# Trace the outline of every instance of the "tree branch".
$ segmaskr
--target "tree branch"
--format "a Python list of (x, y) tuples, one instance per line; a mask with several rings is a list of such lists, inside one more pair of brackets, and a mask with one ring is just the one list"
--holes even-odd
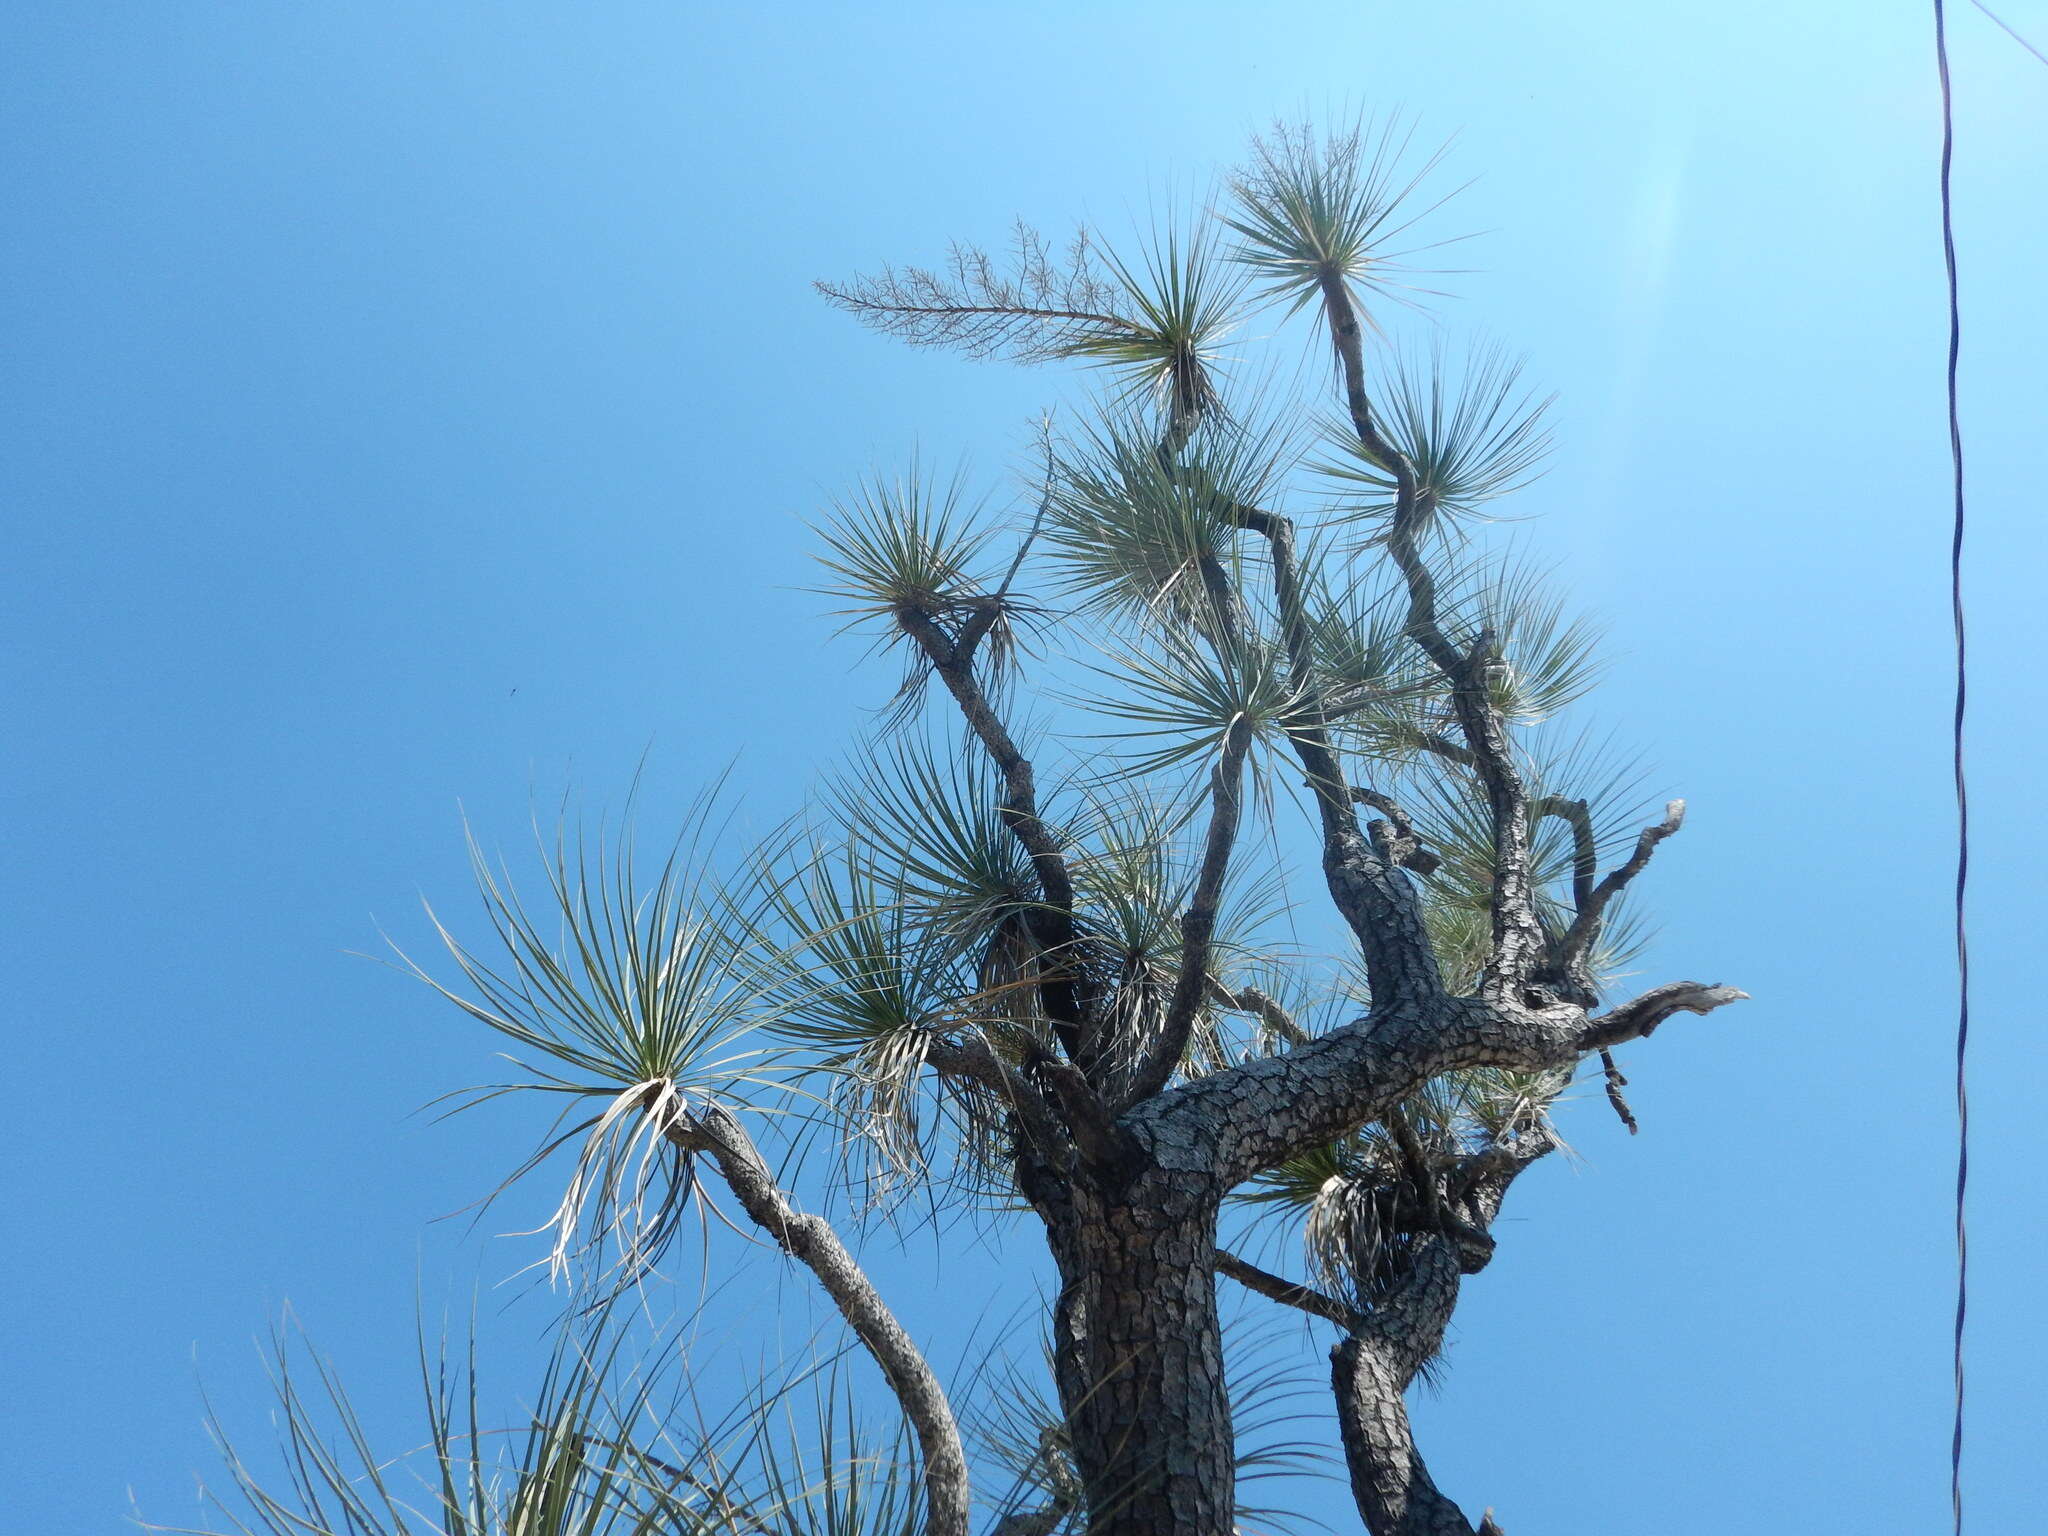
[(929, 1066), (943, 1077), (957, 1078), (998, 1098), (1016, 1114), (1026, 1137), (1046, 1156), (1057, 1157), (1063, 1147), (1056, 1122), (1042, 1093), (993, 1051), (986, 1039), (977, 1034), (955, 1041), (937, 1037), (928, 1044), (924, 1058)]
[(1477, 1532), (1454, 1503), (1436, 1487), (1415, 1445), (1403, 1395), (1402, 1368), (1382, 1346), (1355, 1334), (1331, 1350), (1331, 1379), (1338, 1409), (1340, 1433), (1354, 1498), (1370, 1536), (1481, 1536), (1496, 1529), (1489, 1518)]
[(1047, 1015), (1070, 1058), (1087, 1065), (1094, 1049), (1086, 1034), (1090, 1018), (1082, 982), (1073, 972), (1070, 956), (1075, 937), (1074, 888), (1061, 843), (1038, 809), (1033, 768), (1016, 744), (973, 672), (973, 648), (993, 621), (996, 608), (992, 602), (977, 609), (957, 639), (949, 637), (930, 614), (911, 606), (897, 610), (897, 623), (923, 651), (1002, 777), (1006, 794), (998, 812), (1032, 862), (1044, 903), (1031, 909), (1028, 919), (1041, 952), (1040, 996)]
[(732, 1114), (715, 1104), (673, 1118), (663, 1129), (668, 1139), (684, 1151), (709, 1154), (746, 1214), (788, 1254), (810, 1268), (851, 1329), (879, 1365), (918, 1441), (926, 1492), (926, 1529), (933, 1536), (968, 1536), (969, 1492), (966, 1461), (958, 1425), (937, 1377), (829, 1223), (821, 1217), (797, 1212), (774, 1180), (752, 1140)]
[(1575, 913), (1585, 911), (1592, 899), (1597, 872), (1597, 849), (1588, 802), (1556, 795), (1544, 795), (1533, 798), (1528, 806), (1531, 826), (1548, 816), (1564, 821), (1571, 831), (1574, 849), (1573, 866), (1573, 892)]
[(1668, 802), (1663, 820), (1640, 831), (1635, 849), (1627, 861), (1598, 882), (1579, 903), (1574, 921), (1558, 944), (1559, 957), (1563, 968), (1576, 967), (1598, 935), (1603, 913), (1610, 902), (1646, 867), (1659, 844), (1679, 831), (1683, 824), (1686, 803), (1682, 799)]
[(1097, 1169), (1108, 1169), (1127, 1165), (1134, 1157), (1136, 1148), (1092, 1083), (1074, 1066), (1048, 1053), (1037, 1056), (1029, 1067), (1041, 1077), (1055, 1102), (1082, 1158)]
[(1473, 767), (1476, 760), (1471, 752), (1442, 734), (1405, 726), (1389, 727), (1390, 735), (1396, 744), (1426, 751), (1468, 768)]
[(1383, 859), (1426, 876), (1434, 873), (1441, 867), (1442, 859), (1424, 847), (1405, 811), (1391, 798), (1361, 786), (1353, 786), (1349, 792), (1354, 801), (1380, 811), (1387, 818), (1386, 823), (1370, 823), (1366, 831), (1379, 842), (1375, 829), (1384, 826), (1390, 828), (1391, 836), (1385, 839), (1386, 846), (1381, 849)]
[(1580, 1051), (1605, 1050), (1652, 1034), (1662, 1023), (1681, 1011), (1702, 1015), (1731, 1003), (1748, 999), (1749, 994), (1727, 985), (1686, 982), (1668, 983), (1588, 1020), (1579, 1040)]
[[(1453, 1203), (1465, 1204), (1471, 1218), (1468, 1232), (1420, 1238), (1411, 1252), (1406, 1273), (1331, 1353), (1333, 1386), (1351, 1486), (1362, 1517), (1371, 1536), (1476, 1536), (1466, 1517), (1435, 1485), (1415, 1445), (1403, 1395), (1424, 1364), (1438, 1352), (1460, 1293), (1462, 1276), (1482, 1268), (1493, 1247), (1489, 1229), (1513, 1180), (1558, 1144), (1548, 1128), (1539, 1124), (1510, 1143), (1500, 1143), (1453, 1166), (1446, 1179)], [(1500, 1536), (1489, 1512), (1475, 1534)]]
[(1349, 1331), (1355, 1330), (1362, 1322), (1362, 1315), (1345, 1303), (1311, 1287), (1293, 1282), (1249, 1262), (1220, 1247), (1215, 1254), (1215, 1270), (1260, 1295), (1333, 1323)]
[(1211, 994), (1217, 1003), (1227, 1011), (1257, 1016), (1270, 1033), (1285, 1041), (1291, 1048), (1305, 1045), (1313, 1038), (1275, 998), (1257, 988), (1245, 987), (1232, 990), (1211, 979)]
[(1333, 268), (1321, 277), (1323, 310), (1340, 363), (1350, 421), (1362, 447), (1394, 480), (1395, 502), (1386, 543), (1410, 595), (1407, 632), (1444, 677), (1474, 768), (1487, 792), (1494, 836), (1492, 954), (1480, 985), (1489, 995), (1513, 992), (1537, 957), (1542, 938), (1529, 871), (1526, 790), (1513, 757), (1504, 722), (1491, 700), (1486, 671), (1492, 661), (1492, 639), (1484, 633), (1470, 650), (1461, 652), (1442, 631), (1437, 612), (1435, 581), (1415, 542), (1425, 507), (1413, 464), (1380, 430), (1373, 416), (1365, 383), (1361, 327), (1344, 275)]
[(1467, 1067), (1499, 1067), (1538, 1072), (1571, 1067), (1583, 1054), (1640, 1037), (1678, 1011), (1703, 1013), (1746, 996), (1734, 988), (1683, 982), (1662, 987), (1595, 1020), (1569, 1002), (1529, 1007), (1511, 998), (1445, 997), (1430, 1006), (1380, 1009), (1283, 1054), (1252, 1058), (1173, 1087), (1126, 1112), (1120, 1119), (1161, 1167), (1213, 1179), (1226, 1190), (1310, 1147), (1326, 1144), (1399, 1106), (1432, 1077)]
[(1327, 728), (1327, 702), (1316, 681), (1306, 606), (1296, 562), (1293, 521), (1240, 503), (1232, 513), (1240, 526), (1267, 538), (1285, 650), (1290, 660), (1290, 684), (1307, 702), (1288, 734), (1316, 800), (1322, 830), (1324, 874), (1332, 899), (1360, 944), (1375, 1004), (1418, 1001), (1440, 995), (1444, 987), (1413, 888), (1361, 833), (1340, 756), (1332, 746)]
[(1141, 1058), (1121, 1099), (1123, 1107), (1159, 1093), (1171, 1078), (1185, 1054), (1199, 1008), (1210, 988), (1209, 962), (1216, 917), (1241, 818), (1243, 772), (1254, 734), (1251, 723), (1240, 716), (1227, 730), (1219, 759), (1211, 773), (1211, 816), (1195, 887), (1181, 920), (1182, 942), (1178, 974), (1158, 1037)]

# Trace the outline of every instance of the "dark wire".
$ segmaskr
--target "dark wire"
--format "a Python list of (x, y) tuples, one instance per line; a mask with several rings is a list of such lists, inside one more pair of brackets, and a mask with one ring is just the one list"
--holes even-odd
[(2044, 64), (2048, 64), (2048, 55), (2029, 41), (1980, 0), (1971, 0), (1974, 7), (1996, 24), (2025, 49)]
[(1958, 394), (1961, 325), (1954, 235), (1951, 177), (1954, 145), (1953, 104), (1948, 55), (1944, 0), (1933, 0), (1942, 118), (1940, 201), (1948, 302), (1947, 405), (1953, 493), (1953, 525), (1950, 566), (1951, 601), (1955, 657), (1955, 679), (1952, 745), (1958, 832), (1955, 890), (1955, 943), (1959, 984), (1955, 1087), (1958, 1139), (1955, 1215), (1957, 1274), (1954, 1338), (1954, 1414), (1951, 1456), (1951, 1498), (1955, 1536), (1963, 1532), (1962, 1459), (1963, 1455), (1968, 1258), (1966, 1219), (1969, 1139), (1966, 1070), (1969, 1024), (1969, 962), (1965, 919), (1969, 845), (1968, 803), (1964, 751), (1964, 731), (1967, 696), (1966, 635), (1962, 580), (1965, 521), (1964, 465)]

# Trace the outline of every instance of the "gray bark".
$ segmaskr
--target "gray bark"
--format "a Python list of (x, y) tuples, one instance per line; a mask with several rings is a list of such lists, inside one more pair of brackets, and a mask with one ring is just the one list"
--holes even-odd
[(1083, 1181), (1051, 1216), (1047, 1228), (1062, 1284), (1054, 1318), (1062, 1395), (1090, 1513), (1090, 1536), (1169, 1532), (1222, 1536), (1233, 1527), (1234, 1449), (1213, 1273), (1218, 1194), (1203, 1181), (1180, 1179), (1154, 1167), (1121, 1191), (1104, 1189), (1094, 1177)]

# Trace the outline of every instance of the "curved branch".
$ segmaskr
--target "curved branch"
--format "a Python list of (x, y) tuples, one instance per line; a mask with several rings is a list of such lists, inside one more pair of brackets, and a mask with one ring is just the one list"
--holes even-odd
[(1573, 891), (1575, 912), (1584, 912), (1592, 900), (1597, 871), (1597, 850), (1588, 801), (1556, 795), (1544, 795), (1533, 798), (1528, 806), (1531, 826), (1547, 817), (1564, 821), (1570, 829), (1573, 840)]
[(1406, 1274), (1332, 1352), (1332, 1381), (1351, 1486), (1362, 1517), (1373, 1536), (1500, 1536), (1489, 1514), (1475, 1530), (1455, 1503), (1436, 1487), (1415, 1445), (1403, 1395), (1426, 1361), (1438, 1353), (1459, 1297), (1462, 1276), (1483, 1267), (1493, 1248), (1489, 1229), (1514, 1178), (1557, 1146), (1555, 1136), (1540, 1123), (1510, 1142), (1499, 1143), (1452, 1166), (1447, 1181), (1453, 1203), (1464, 1203), (1471, 1219), (1467, 1231), (1423, 1238), (1415, 1245)]
[(1682, 981), (1658, 988), (1593, 1020), (1576, 1004), (1522, 1005), (1511, 999), (1445, 997), (1432, 1006), (1380, 1009), (1283, 1054), (1252, 1058), (1176, 1086), (1128, 1110), (1119, 1120), (1161, 1167), (1212, 1181), (1225, 1190), (1305, 1150), (1328, 1143), (1397, 1107), (1432, 1077), (1467, 1067), (1501, 1067), (1529, 1071), (1569, 1068), (1584, 1054), (1643, 1036), (1677, 1012), (1704, 1013), (1747, 996), (1735, 988)]
[(1471, 752), (1441, 734), (1403, 725), (1390, 725), (1382, 728), (1394, 744), (1432, 753), (1467, 768), (1473, 767), (1476, 760)]
[(810, 1268), (851, 1329), (879, 1365), (918, 1441), (926, 1494), (926, 1530), (934, 1536), (968, 1536), (969, 1492), (966, 1460), (958, 1425), (938, 1378), (829, 1223), (819, 1216), (798, 1213), (776, 1184), (757, 1148), (738, 1121), (724, 1108), (712, 1105), (672, 1119), (664, 1130), (669, 1140), (684, 1151), (709, 1154), (746, 1214), (788, 1254)]
[(1284, 646), (1290, 662), (1290, 685), (1309, 703), (1288, 733), (1317, 804), (1323, 834), (1323, 868), (1332, 899), (1362, 947), (1375, 1004), (1394, 1005), (1442, 996), (1443, 982), (1422, 921), (1415, 889), (1360, 831), (1340, 756), (1332, 746), (1327, 728), (1328, 706), (1315, 678), (1306, 604), (1297, 567), (1292, 519), (1240, 504), (1232, 512), (1239, 526), (1267, 538)]
[(1350, 421), (1362, 448), (1394, 480), (1395, 498), (1386, 544), (1410, 595), (1407, 632), (1445, 679), (1473, 767), (1487, 792), (1494, 836), (1492, 951), (1481, 990), (1496, 994), (1514, 990), (1537, 959), (1542, 940), (1529, 871), (1527, 792), (1513, 757), (1504, 721), (1490, 699), (1487, 672), (1493, 660), (1493, 639), (1484, 633), (1469, 651), (1460, 651), (1444, 633), (1438, 616), (1435, 579), (1418, 550), (1417, 531), (1427, 509), (1412, 462), (1378, 429), (1366, 390), (1361, 329), (1353, 299), (1341, 273), (1333, 268), (1321, 277), (1323, 310), (1340, 363)]
[(1498, 1531), (1489, 1517), (1476, 1531), (1454, 1502), (1437, 1488), (1416, 1448), (1405, 1404), (1401, 1365), (1369, 1340), (1354, 1334), (1331, 1350), (1332, 1384), (1338, 1407), (1340, 1434), (1355, 1501), (1370, 1536), (1479, 1536)]

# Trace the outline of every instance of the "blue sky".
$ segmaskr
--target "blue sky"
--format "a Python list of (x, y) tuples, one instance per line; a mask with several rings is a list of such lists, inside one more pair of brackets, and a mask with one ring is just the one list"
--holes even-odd
[[(230, 1420), (261, 1431), (255, 1336), (288, 1297), (380, 1416), (398, 1426), (416, 1293), (460, 1303), (538, 1254), (434, 1219), (490, 1189), (540, 1129), (530, 1109), (433, 1124), (420, 1105), (494, 1073), (490, 1042), (419, 988), (353, 953), (421, 934), (418, 893), (458, 906), (466, 882), (459, 820), (516, 845), (534, 800), (616, 808), (645, 752), (649, 824), (737, 757), (754, 813), (778, 817), (866, 724), (894, 678), (829, 633), (804, 520), (863, 471), (922, 451), (999, 485), (1028, 421), (1073, 381), (895, 348), (824, 308), (808, 283), (1036, 223), (1122, 225), (1227, 164), (1276, 113), (1404, 109), (1452, 147), (1461, 247), (1444, 322), (1510, 342), (1559, 398), (1559, 451), (1523, 534), (1607, 627), (1614, 665), (1597, 710), (1693, 808), (1649, 880), (1664, 934), (1646, 969), (1739, 983), (1757, 1000), (1631, 1051), (1638, 1140), (1585, 1103), (1566, 1128), (1585, 1156), (1518, 1187), (1496, 1265), (1469, 1288), (1446, 1387), (1417, 1411), (1438, 1480), (1515, 1531), (1926, 1531), (1945, 1518), (1950, 1165), (1945, 486), (1930, 23), (1921, 4), (1620, 3), (947, 5), (17, 4), (2, 18), (4, 411), (9, 1037), (17, 1087), (8, 1150), (8, 1529), (63, 1532), (190, 1515), (190, 1470), (209, 1467), (194, 1368)], [(2043, 1175), (2031, 1147), (2045, 1058), (2027, 998), (2040, 841), (2039, 513), (2048, 73), (1966, 6), (1955, 16), (1979, 815), (1974, 1511), (1986, 1530), (2038, 1517)], [(878, 1260), (912, 1319), (956, 1339), (916, 1238)], [(949, 1286), (992, 1284), (1001, 1255), (949, 1259)], [(516, 1355), (542, 1308), (490, 1316)], [(2048, 6), (2007, 0), (2008, 20), (2048, 38)]]

